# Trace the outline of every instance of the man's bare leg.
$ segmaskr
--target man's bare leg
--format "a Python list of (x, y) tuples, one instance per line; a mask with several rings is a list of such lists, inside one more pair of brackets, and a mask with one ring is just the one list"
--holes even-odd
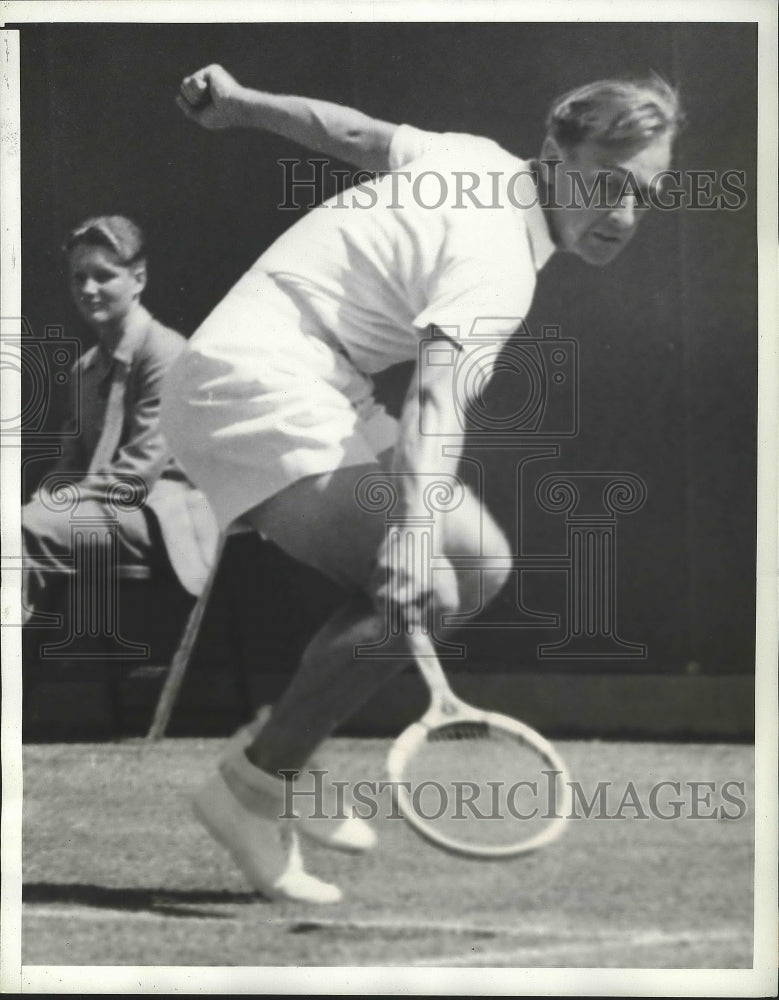
[[(384, 617), (375, 612), (367, 597), (357, 596), (330, 618), (306, 648), (297, 671), (262, 731), (246, 752), (248, 759), (258, 767), (272, 773), (280, 769), (301, 768), (319, 744), (323, 742), (341, 722), (362, 706), (378, 689), (407, 665), (405, 645), (400, 637), (396, 638), (397, 658), (373, 659), (355, 656), (355, 648), (362, 644), (376, 643), (384, 637)], [(389, 644), (382, 650), (386, 656)]]
[(404, 660), (355, 658), (355, 646), (379, 641), (384, 636), (384, 616), (376, 611), (368, 595), (368, 582), (384, 530), (383, 516), (362, 509), (355, 499), (355, 487), (363, 476), (381, 471), (377, 464), (340, 469), (329, 475), (301, 480), (243, 517), (295, 559), (312, 566), (344, 588), (347, 602), (321, 627), (304, 652), (295, 675), (275, 707), (271, 718), (245, 754), (255, 765), (267, 771), (303, 766), (315, 748), (377, 689), (405, 665)]
[[(368, 592), (373, 566), (385, 529), (383, 516), (364, 511), (355, 499), (355, 485), (366, 472), (378, 472), (377, 466), (360, 467), (301, 481), (248, 515), (254, 527), (296, 558), (316, 568), (344, 586), (348, 595), (344, 606), (323, 626), (305, 651), (297, 673), (268, 720), (248, 745), (242, 738), (223, 756), (218, 772), (192, 800), (197, 817), (215, 839), (226, 848), (251, 885), (273, 897), (329, 904), (341, 898), (340, 889), (306, 872), (297, 843), (298, 831), (338, 850), (367, 851), (376, 843), (375, 833), (357, 816), (326, 815), (323, 828), (313, 817), (297, 816), (294, 827), (282, 818), (287, 788), (277, 771), (302, 768), (313, 750), (346, 718), (402, 667), (406, 642), (400, 635), (390, 641), (397, 644), (398, 659), (355, 657), (355, 646), (387, 641), (384, 609), (375, 606)], [(454, 516), (435, 522), (439, 540), (453, 542), (451, 553), (478, 555), (483, 548), (492, 555), (508, 551), (497, 528), (487, 543), (483, 524), (493, 525), (472, 496)], [(502, 574), (494, 572), (487, 590), (496, 591)]]
[[(403, 636), (388, 638), (381, 660), (355, 656), (356, 646), (383, 641), (387, 635), (386, 614), (373, 606), (367, 591), (374, 559), (385, 532), (384, 516), (363, 510), (355, 501), (355, 486), (365, 474), (381, 472), (377, 465), (345, 468), (327, 476), (302, 480), (248, 514), (245, 519), (292, 556), (316, 568), (352, 591), (349, 601), (326, 622), (304, 652), (298, 670), (274, 709), (272, 717), (245, 752), (254, 765), (268, 772), (301, 767), (324, 739), (410, 661)], [(503, 536), (475, 498), (469, 495), (469, 502), (437, 522), (437, 529), (448, 536), (443, 547), (453, 553), (479, 555), (481, 546), (492, 556), (509, 552)], [(482, 575), (486, 601), (491, 600), (504, 580), (507, 570)], [(392, 644), (396, 647), (397, 659), (392, 659)]]

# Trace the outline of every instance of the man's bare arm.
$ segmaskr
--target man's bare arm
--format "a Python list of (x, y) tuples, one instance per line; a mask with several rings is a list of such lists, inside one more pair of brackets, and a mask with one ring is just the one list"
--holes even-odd
[[(452, 372), (448, 367), (419, 364), (414, 372), (399, 419), (399, 434), (392, 461), (393, 482), (398, 491), (398, 500), (392, 512), (401, 518), (395, 529), (403, 533), (403, 521), (407, 519), (406, 529), (413, 535), (421, 517), (426, 520), (430, 515), (424, 496), (437, 475), (445, 491), (457, 480), (458, 465), (466, 435), (452, 390)], [(434, 586), (436, 604), (440, 611), (457, 609), (457, 581), (455, 572), (441, 555), (437, 555), (435, 575), (431, 575), (420, 562), (424, 555), (418, 544), (400, 546), (400, 558), (393, 557), (389, 538), (385, 538), (378, 551), (371, 587), (374, 603), (379, 610), (390, 604), (399, 605), (407, 626), (417, 621), (425, 603), (432, 595), (425, 593), (425, 586)], [(445, 436), (447, 448), (444, 455), (441, 435)], [(414, 554), (410, 562), (405, 561), (409, 552)]]
[(397, 126), (368, 116), (357, 110), (329, 102), (298, 96), (271, 94), (243, 87), (222, 66), (212, 65), (197, 71), (183, 80), (177, 104), (187, 117), (208, 129), (247, 127), (268, 131), (296, 142), (313, 151), (326, 154), (370, 171), (385, 171), (389, 169), (388, 159), (390, 142)]

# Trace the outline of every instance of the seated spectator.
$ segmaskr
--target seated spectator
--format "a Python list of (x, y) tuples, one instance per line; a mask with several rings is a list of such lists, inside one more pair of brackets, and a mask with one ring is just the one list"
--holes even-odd
[[(84, 353), (74, 368), (63, 452), (54, 469), (22, 511), (25, 618), (49, 605), (47, 594), (51, 581), (72, 565), (72, 523), (85, 517), (90, 520), (90, 537), (96, 545), (108, 545), (115, 534), (119, 564), (155, 564), (166, 557), (158, 536), (183, 586), (193, 594), (200, 593), (214, 552), (217, 530), (203, 493), (195, 490), (171, 456), (159, 428), (160, 382), (185, 345), (185, 338), (155, 320), (141, 301), (147, 278), (143, 233), (136, 224), (120, 215), (89, 219), (69, 233), (64, 248), (74, 302), (82, 318), (97, 336), (97, 344)], [(75, 494), (74, 504), (58, 502), (57, 484), (67, 484)], [(120, 495), (138, 497), (132, 504), (115, 502)]]

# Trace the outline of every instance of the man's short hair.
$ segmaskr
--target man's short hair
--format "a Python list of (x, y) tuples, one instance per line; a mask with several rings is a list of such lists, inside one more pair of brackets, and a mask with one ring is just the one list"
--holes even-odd
[(122, 264), (127, 265), (137, 263), (145, 258), (145, 237), (139, 226), (127, 217), (116, 215), (89, 218), (71, 230), (64, 243), (63, 250), (67, 255), (78, 245), (100, 246), (108, 248), (114, 252)]
[(588, 140), (606, 147), (644, 147), (661, 135), (668, 134), (672, 140), (683, 126), (684, 118), (676, 90), (656, 73), (648, 78), (640, 80), (608, 79), (595, 82), (568, 92), (554, 102), (547, 119), (548, 134), (564, 149), (569, 150)]

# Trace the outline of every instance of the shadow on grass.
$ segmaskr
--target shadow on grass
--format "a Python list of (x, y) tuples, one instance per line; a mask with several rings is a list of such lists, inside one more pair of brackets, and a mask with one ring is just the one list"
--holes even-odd
[(23, 885), (22, 902), (29, 904), (65, 904), (120, 911), (145, 912), (168, 916), (201, 918), (205, 916), (230, 919), (232, 914), (201, 908), (208, 905), (239, 904), (268, 902), (260, 893), (201, 890), (178, 890), (147, 888), (110, 887), (78, 883), (37, 882)]

